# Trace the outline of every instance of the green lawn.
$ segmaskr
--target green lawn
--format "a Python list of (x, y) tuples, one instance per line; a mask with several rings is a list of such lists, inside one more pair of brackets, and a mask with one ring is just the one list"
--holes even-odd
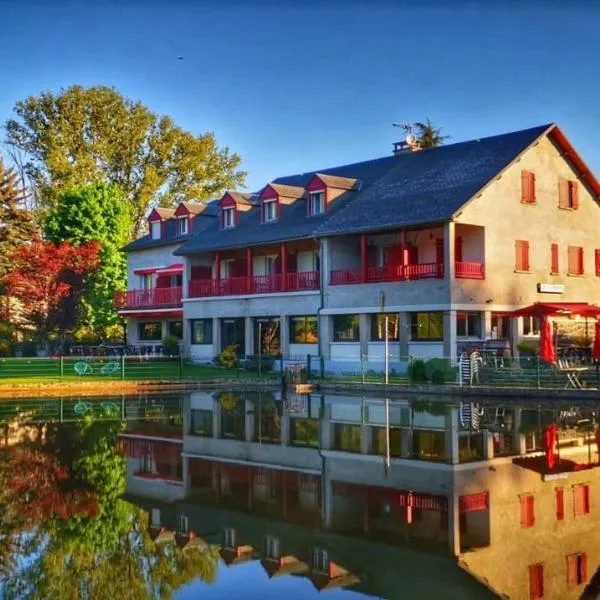
[[(178, 381), (182, 380), (245, 379), (255, 379), (259, 377), (258, 372), (224, 368), (210, 365), (199, 365), (177, 359), (159, 359), (147, 360), (129, 359), (125, 361), (124, 377), (122, 376), (120, 359), (100, 358), (87, 361), (92, 371), (84, 375), (78, 375), (74, 367), (78, 360), (66, 357), (62, 362), (62, 374), (60, 359), (33, 358), (13, 359), (0, 359), (0, 384), (45, 383), (67, 381), (91, 381), (124, 380), (135, 381), (158, 380)], [(105, 375), (100, 371), (110, 363), (115, 363), (114, 372)], [(260, 374), (262, 378), (274, 379), (279, 377), (279, 373), (274, 371)]]

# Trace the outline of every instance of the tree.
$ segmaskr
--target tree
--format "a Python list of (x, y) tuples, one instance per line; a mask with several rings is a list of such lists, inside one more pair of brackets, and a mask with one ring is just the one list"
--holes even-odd
[[(36, 240), (29, 245), (21, 247), (14, 253), (12, 270), (3, 278), (8, 294), (20, 302), (20, 313), (24, 323), (33, 328), (40, 341), (47, 342), (50, 334), (57, 328), (64, 329), (68, 323), (64, 318), (66, 313), (71, 313), (77, 295), (81, 292), (86, 276), (99, 265), (99, 243), (91, 242), (78, 246), (65, 242), (58, 244), (48, 241)], [(61, 312), (67, 300), (72, 300), (70, 310)]]
[(19, 186), (17, 173), (12, 169), (6, 169), (0, 157), (0, 278), (6, 275), (10, 267), (12, 254), (15, 249), (32, 239), (37, 230), (32, 214), (23, 207), (23, 191)]
[(25, 168), (51, 205), (57, 193), (74, 186), (101, 181), (117, 183), (131, 202), (134, 231), (139, 231), (146, 211), (153, 202), (168, 206), (183, 200), (201, 201), (214, 197), (227, 188), (243, 184), (246, 174), (239, 170), (240, 157), (226, 148), (219, 148), (213, 133), (195, 135), (176, 126), (169, 116), (157, 116), (140, 102), (126, 98), (114, 89), (103, 86), (85, 87), (74, 85), (55, 94), (48, 91), (15, 103), (17, 118), (6, 121), (6, 140), (9, 146), (26, 152), (30, 156)]
[(416, 136), (420, 147), (424, 149), (437, 147), (443, 144), (445, 140), (450, 137), (446, 135), (442, 135), (442, 128), (437, 128), (433, 126), (429, 118), (428, 118), (423, 122), (416, 122), (413, 127), (416, 129)]
[(59, 196), (56, 203), (46, 216), (46, 237), (56, 243), (67, 241), (78, 245), (95, 240), (100, 243), (100, 264), (98, 269), (90, 274), (81, 301), (81, 320), (101, 336), (105, 336), (107, 328), (118, 323), (119, 318), (112, 305), (114, 291), (126, 289), (126, 256), (120, 251), (127, 242), (131, 231), (131, 218), (128, 204), (125, 197), (116, 184), (96, 183), (91, 185), (72, 188)]

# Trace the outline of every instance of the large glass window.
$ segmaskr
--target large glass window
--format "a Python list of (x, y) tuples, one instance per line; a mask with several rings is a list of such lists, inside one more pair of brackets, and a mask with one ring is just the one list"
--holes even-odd
[(281, 444), (281, 416), (276, 404), (272, 402), (261, 402), (259, 406), (255, 409), (254, 416), (254, 441), (261, 443), (272, 443)]
[[(246, 354), (245, 341), (245, 325), (244, 318), (237, 318), (233, 319), (221, 319), (221, 343), (223, 348), (230, 346), (234, 346), (238, 355), (242, 356)], [(248, 349), (250, 353), (252, 349)]]
[(359, 342), (359, 315), (335, 315), (333, 318), (333, 336), (334, 342)]
[(536, 335), (536, 336), (540, 334), (540, 321), (539, 317), (533, 316), (524, 316), (523, 319), (523, 335)]
[(212, 319), (199, 319), (191, 321), (191, 344), (203, 345), (212, 344), (213, 342), (212, 332), (213, 334)]
[(387, 313), (385, 314), (375, 314), (371, 315), (371, 341), (385, 341), (385, 328), (386, 316), (388, 321), (388, 341), (399, 341), (399, 315), (396, 313)]
[(143, 341), (157, 341), (161, 340), (162, 334), (162, 324), (159, 322), (144, 322), (139, 324), (139, 339)]
[(183, 321), (173, 321), (169, 323), (169, 335), (176, 337), (178, 340), (183, 338)]
[[(386, 427), (373, 427), (373, 454), (387, 455), (387, 442)], [(390, 457), (401, 457), (401, 440), (402, 434), (401, 429), (395, 428), (389, 428), (389, 439)]]
[(260, 345), (260, 353), (263, 355), (277, 356), (280, 351), (280, 320), (277, 318), (256, 318), (254, 321), (255, 354), (259, 354), (259, 343)]
[(361, 450), (361, 427), (358, 425), (352, 425), (335, 423), (334, 428), (334, 449), (342, 451), (359, 453)]
[(481, 338), (481, 312), (457, 312), (457, 337), (472, 337)]
[(413, 458), (435, 461), (443, 461), (445, 458), (445, 432), (437, 431), (415, 430), (413, 433)]
[(292, 446), (298, 446), (319, 447), (320, 431), (320, 425), (319, 420), (315, 419), (292, 418), (290, 421), (290, 441)]
[(295, 317), (290, 317), (290, 343), (307, 344), (314, 344), (318, 343), (318, 333), (317, 316), (297, 316)]
[(443, 312), (418, 312), (416, 313), (411, 313), (411, 339), (414, 341), (439, 341), (443, 340)]
[(190, 435), (205, 437), (213, 437), (213, 411), (202, 409), (191, 409), (190, 413), (191, 417), (190, 421)]

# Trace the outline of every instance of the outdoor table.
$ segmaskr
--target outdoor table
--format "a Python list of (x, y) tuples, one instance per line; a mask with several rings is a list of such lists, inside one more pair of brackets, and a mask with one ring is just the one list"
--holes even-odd
[(589, 368), (587, 367), (570, 366), (559, 360), (558, 364), (560, 372), (566, 373), (567, 377), (567, 382), (565, 388), (583, 389), (583, 386), (579, 378), (580, 374), (589, 370)]

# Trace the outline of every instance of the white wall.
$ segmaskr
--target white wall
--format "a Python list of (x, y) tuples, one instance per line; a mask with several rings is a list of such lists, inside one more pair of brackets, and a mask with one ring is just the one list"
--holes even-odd
[(305, 358), (307, 355), (318, 356), (319, 352), (318, 344), (299, 344), (289, 343), (289, 355), (292, 357)]
[(444, 356), (443, 342), (409, 342), (408, 348), (408, 352), (411, 357), (428, 359), (431, 358), (440, 358)]
[(180, 247), (179, 243), (164, 246), (129, 252), (127, 256), (128, 267), (127, 272), (128, 289), (137, 289), (141, 287), (141, 283), (140, 276), (134, 273), (135, 269), (164, 267), (171, 264), (183, 262), (183, 258), (179, 256), (174, 256), (173, 252)]
[(190, 344), (190, 355), (191, 359), (195, 361), (208, 362), (212, 361), (216, 354), (215, 348), (213, 344)]
[(330, 345), (330, 356), (332, 361), (340, 361), (347, 360), (360, 361), (360, 342), (332, 342)]

